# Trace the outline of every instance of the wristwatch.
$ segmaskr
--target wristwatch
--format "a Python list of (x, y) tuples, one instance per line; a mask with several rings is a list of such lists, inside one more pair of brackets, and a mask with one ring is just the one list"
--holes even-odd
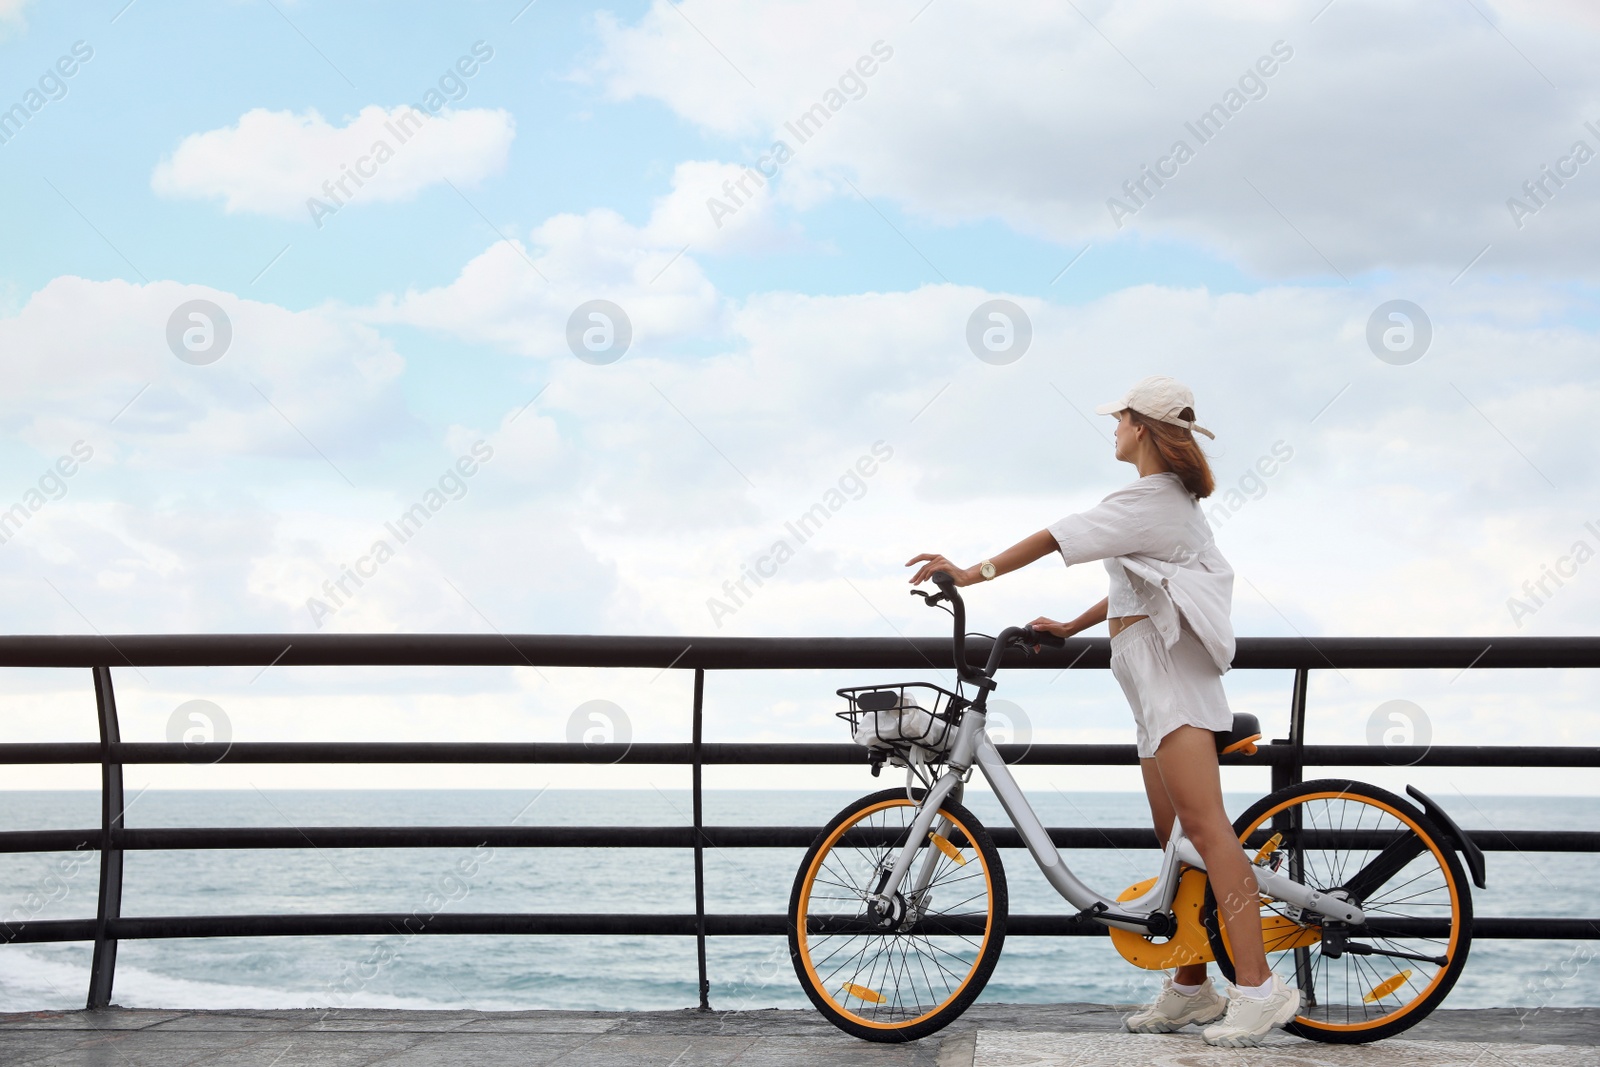
[(990, 560), (986, 559), (980, 563), (979, 567), (980, 573), (985, 581), (991, 580), (997, 576), (997, 570), (994, 563)]

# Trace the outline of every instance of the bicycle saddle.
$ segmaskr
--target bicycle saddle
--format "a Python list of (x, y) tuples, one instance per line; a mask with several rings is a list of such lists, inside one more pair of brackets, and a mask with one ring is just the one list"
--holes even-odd
[(1258, 717), (1247, 713), (1234, 713), (1231, 729), (1225, 732), (1215, 732), (1216, 743), (1219, 754), (1238, 752), (1252, 756), (1257, 750), (1256, 742), (1262, 737)]

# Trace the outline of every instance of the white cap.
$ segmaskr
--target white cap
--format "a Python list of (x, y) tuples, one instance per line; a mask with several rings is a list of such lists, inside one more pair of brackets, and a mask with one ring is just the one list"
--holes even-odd
[(1194, 399), (1191, 390), (1170, 376), (1150, 376), (1137, 383), (1118, 401), (1095, 408), (1097, 414), (1111, 415), (1128, 408), (1154, 420), (1180, 426), (1214, 439), (1215, 435), (1207, 429), (1198, 425), (1192, 418), (1183, 418), (1180, 413), (1187, 409), (1193, 415)]

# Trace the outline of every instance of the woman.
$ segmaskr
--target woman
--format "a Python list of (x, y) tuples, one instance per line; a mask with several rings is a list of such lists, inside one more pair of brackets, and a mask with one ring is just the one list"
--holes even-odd
[(1216, 547), (1198, 500), (1212, 493), (1213, 477), (1193, 433), (1215, 436), (1195, 423), (1192, 392), (1171, 378), (1156, 376), (1139, 381), (1120, 401), (1097, 408), (1097, 413), (1116, 415), (1115, 456), (1135, 466), (1140, 477), (1088, 511), (1066, 517), (974, 567), (960, 568), (941, 555), (923, 553), (906, 564), (922, 564), (910, 581), (918, 585), (936, 571), (946, 570), (960, 587), (997, 577), (1059, 550), (1067, 566), (1102, 559), (1110, 576), (1110, 594), (1070, 623), (1039, 617), (1031, 626), (1067, 638), (1105, 620), (1111, 636), (1111, 668), (1133, 710), (1142, 775), (1160, 844), (1165, 847), (1175, 815), (1205, 862), (1235, 957), (1236, 980), (1226, 1001), (1211, 985), (1204, 963), (1183, 966), (1165, 978), (1155, 1002), (1124, 1020), (1132, 1032), (1169, 1032), (1189, 1023), (1214, 1023), (1202, 1032), (1208, 1044), (1257, 1045), (1270, 1029), (1294, 1019), (1301, 994), (1270, 971), (1263, 949), (1257, 883), (1224, 811), (1214, 733), (1230, 729), (1232, 717), (1221, 682), (1235, 651), (1230, 612), (1233, 572)]

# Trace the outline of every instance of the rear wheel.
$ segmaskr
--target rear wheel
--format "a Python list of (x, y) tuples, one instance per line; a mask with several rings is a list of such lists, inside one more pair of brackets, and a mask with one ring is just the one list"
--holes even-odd
[[(1443, 1001), (1464, 968), (1470, 946), (1472, 921), (1470, 889), (1450, 838), (1409, 801), (1366, 783), (1329, 779), (1287, 787), (1260, 800), (1236, 820), (1233, 827), (1247, 848), (1260, 849), (1275, 833), (1283, 836), (1272, 862), (1301, 883), (1324, 892), (1339, 891), (1364, 910), (1366, 923), (1355, 927), (1332, 923), (1280, 901), (1262, 901), (1263, 934), (1269, 966), (1302, 990), (1300, 1015), (1284, 1029), (1306, 1038), (1332, 1043), (1362, 1043), (1386, 1038), (1415, 1025)], [(1202, 918), (1218, 967), (1230, 981), (1235, 978), (1231, 955), (1214, 894), (1208, 884)]]
[[(819, 1011), (843, 1031), (867, 1040), (893, 1042), (917, 1040), (947, 1026), (978, 996), (991, 974), (1003, 944), (1007, 912), (1007, 888), (998, 853), (985, 829), (965, 807), (947, 800), (920, 848), (887, 916), (875, 913), (867, 903), (907, 840), (917, 808), (904, 789), (889, 789), (862, 798), (834, 817), (812, 845), (800, 867), (791, 894), (788, 931), (791, 956), (802, 987)], [(931, 871), (924, 892), (915, 892), (923, 870)], [(911, 794), (920, 802), (923, 790)]]

